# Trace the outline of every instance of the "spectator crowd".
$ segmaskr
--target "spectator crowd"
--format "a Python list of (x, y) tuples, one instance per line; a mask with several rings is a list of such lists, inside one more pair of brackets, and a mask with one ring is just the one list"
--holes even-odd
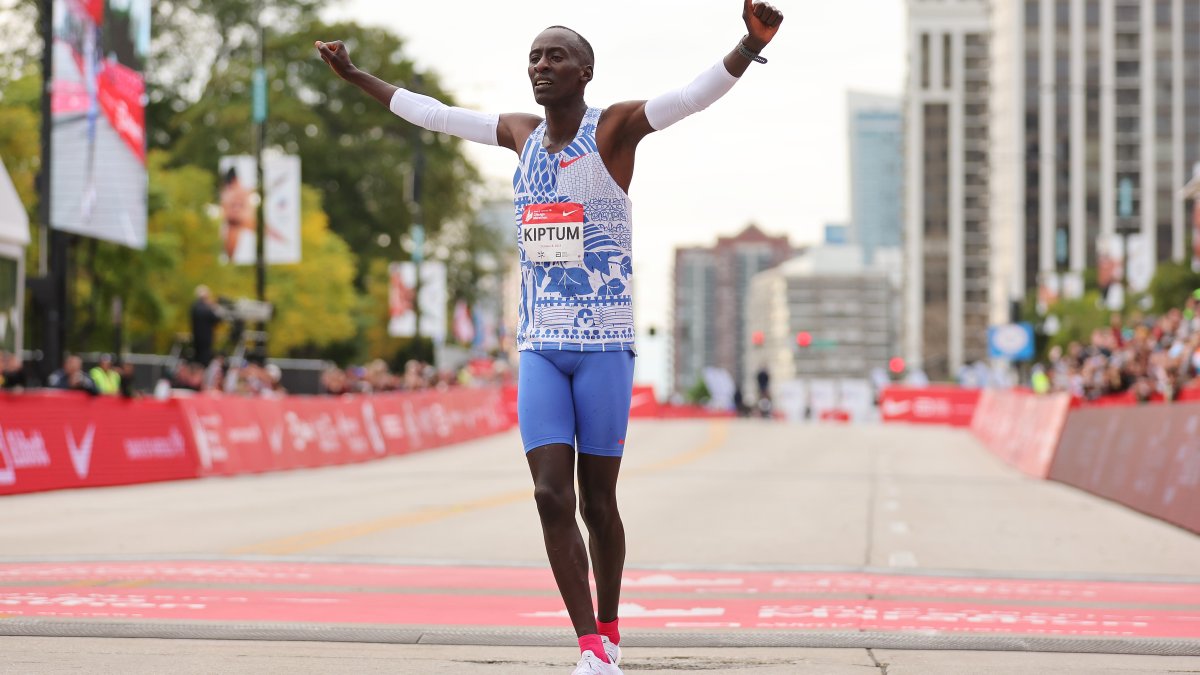
[(1094, 400), (1116, 395), (1127, 395), (1140, 402), (1156, 400), (1174, 401), (1185, 388), (1200, 386), (1200, 289), (1180, 308), (1175, 308), (1158, 317), (1136, 315), (1127, 322), (1114, 313), (1108, 327), (1093, 331), (1087, 343), (1073, 342), (1064, 349), (1056, 347), (1051, 350), (1047, 365), (1035, 367), (1033, 378), (1034, 390), (1040, 392), (1067, 392), (1076, 398)]
[[(116, 361), (109, 353), (96, 357), (96, 364), (89, 369), (80, 355), (68, 354), (61, 368), (41, 382), (19, 355), (0, 351), (0, 389), (12, 392), (40, 388), (79, 391), (92, 395), (123, 396), (129, 398), (151, 394), (161, 397), (194, 393), (251, 396), (283, 396), (289, 393), (283, 383), (283, 371), (276, 363), (261, 364), (244, 360), (237, 362), (218, 353), (206, 364), (192, 360), (180, 359), (158, 383), (153, 392), (137, 389), (134, 365), (127, 361)], [(330, 395), (359, 394), (444, 389), (456, 386), (480, 386), (507, 382), (510, 378), (507, 362), (502, 357), (474, 359), (457, 370), (439, 370), (430, 364), (414, 360), (407, 361), (402, 373), (394, 373), (383, 359), (376, 359), (365, 366), (329, 367), (320, 373), (320, 393)], [(152, 376), (142, 380), (153, 382)]]

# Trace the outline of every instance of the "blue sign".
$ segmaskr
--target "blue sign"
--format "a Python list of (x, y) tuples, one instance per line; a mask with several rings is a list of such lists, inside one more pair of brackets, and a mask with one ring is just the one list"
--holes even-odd
[(253, 122), (257, 124), (262, 124), (267, 119), (268, 109), (268, 95), (267, 76), (264, 68), (258, 66), (253, 73), (252, 92), (252, 108)]
[(1018, 323), (989, 327), (988, 332), (989, 358), (1021, 362), (1033, 361), (1035, 351), (1034, 334), (1032, 325), (1028, 323)]
[(1129, 177), (1124, 177), (1119, 181), (1118, 190), (1118, 216), (1122, 218), (1128, 218), (1133, 216), (1133, 193), (1134, 187), (1133, 182)]
[(413, 243), (412, 259), (415, 263), (419, 263), (423, 262), (425, 247), (425, 231), (422, 225), (414, 223), (411, 227), (411, 235)]

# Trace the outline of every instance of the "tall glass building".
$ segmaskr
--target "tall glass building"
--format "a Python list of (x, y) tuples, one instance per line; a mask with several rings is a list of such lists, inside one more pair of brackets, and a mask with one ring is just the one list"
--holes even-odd
[(857, 92), (850, 92), (847, 100), (850, 158), (851, 219), (847, 241), (862, 247), (865, 264), (872, 264), (875, 252), (881, 248), (897, 248), (901, 245), (903, 214), (903, 121), (900, 99)]

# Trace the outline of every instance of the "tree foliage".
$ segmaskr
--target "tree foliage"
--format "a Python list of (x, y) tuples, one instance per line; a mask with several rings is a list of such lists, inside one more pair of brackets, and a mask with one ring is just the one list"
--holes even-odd
[[(343, 38), (359, 66), (385, 80), (412, 86), (419, 78), (428, 94), (452, 103), (452, 97), (438, 86), (435, 75), (418, 73), (403, 53), (403, 41), (386, 30), (345, 23), (330, 25), (315, 23), (295, 33), (270, 33), (267, 40), (270, 118), (266, 142), (301, 156), (305, 182), (323, 191), (332, 227), (364, 261), (361, 273), (365, 275), (369, 259), (391, 259), (396, 252), (379, 245), (380, 235), (387, 235), (385, 241), (398, 241), (414, 221), (409, 201), (414, 159), (418, 146), (426, 154), (421, 207), (422, 223), (432, 239), (445, 221), (470, 216), (469, 195), (478, 175), (462, 154), (459, 141), (449, 136), (430, 134), (408, 124), (352, 86), (336, 77), (313, 50), (314, 35)], [(218, 62), (200, 100), (172, 119), (171, 150), (178, 160), (213, 168), (223, 154), (250, 154), (254, 145), (251, 120), (253, 45), (243, 45), (235, 53), (241, 56)]]
[(1148, 291), (1153, 301), (1154, 312), (1163, 313), (1173, 308), (1182, 308), (1188, 299), (1200, 286), (1200, 273), (1194, 272), (1189, 264), (1172, 262), (1161, 263), (1157, 266)]
[[(386, 262), (407, 256), (399, 244), (419, 215), (431, 242), (441, 242), (453, 271), (451, 294), (468, 298), (478, 278), (478, 261), (458, 248), (490, 245), (474, 231), (471, 195), (479, 179), (456, 139), (420, 131), (333, 75), (312, 49), (314, 39), (345, 39), (359, 65), (385, 79), (453, 103), (434, 73), (419, 72), (405, 55), (403, 41), (390, 31), (347, 23), (328, 25), (316, 20), (317, 0), (177, 0), (152, 3), (154, 36), (147, 79), (149, 226), (147, 249), (138, 252), (104, 242), (75, 238), (71, 247), (72, 330), (67, 340), (70, 350), (113, 349), (113, 301), (123, 300), (126, 344), (131, 350), (166, 352), (178, 333), (187, 332), (194, 287), (202, 282), (224, 297), (252, 297), (253, 269), (216, 265), (220, 246), (215, 209), (217, 164), (220, 156), (251, 153), (255, 144), (251, 121), (251, 77), (258, 47), (258, 6), (267, 20), (265, 66), (271, 83), (265, 144), (302, 157), (302, 264), (268, 267), (267, 298), (277, 306), (271, 329), (270, 353), (349, 358), (397, 358), (416, 347), (386, 336)], [(25, 38), (0, 55), (0, 153), (32, 217), (37, 211), (35, 180), (40, 167), (41, 45), (37, 38), (38, 0), (0, 0), (0, 27)], [(419, 211), (409, 203), (417, 149), (425, 155), (422, 197)]]

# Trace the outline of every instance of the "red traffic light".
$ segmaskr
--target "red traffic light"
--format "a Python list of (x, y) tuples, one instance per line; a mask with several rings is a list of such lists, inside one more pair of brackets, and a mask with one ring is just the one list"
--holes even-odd
[(752, 342), (754, 346), (761, 346), (764, 344), (765, 338), (763, 331), (754, 331), (752, 334)]
[(797, 333), (796, 340), (798, 346), (804, 348), (811, 346), (813, 339), (812, 334), (807, 331), (801, 331)]
[(900, 357), (895, 357), (889, 360), (889, 370), (894, 374), (902, 374), (906, 368), (906, 364), (904, 359)]

